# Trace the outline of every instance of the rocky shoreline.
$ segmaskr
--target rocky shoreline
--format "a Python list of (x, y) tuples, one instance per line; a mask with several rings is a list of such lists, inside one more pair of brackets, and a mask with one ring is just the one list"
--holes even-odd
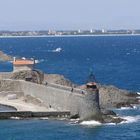
[[(133, 108), (132, 104), (139, 104), (139, 95), (135, 92), (130, 91), (122, 89), (120, 89), (112, 85), (105, 85), (97, 84), (98, 90), (99, 88), (99, 92), (100, 108), (103, 109), (108, 109), (115, 108), (128, 107)], [(85, 85), (82, 85), (80, 86), (72, 82), (68, 79), (66, 79), (63, 75), (55, 74), (45, 74), (42, 72), (38, 70), (33, 70), (35, 71), (23, 71), (19, 72), (11, 73), (9, 77), (11, 79), (21, 80), (25, 80), (25, 77), (32, 77), (31, 82), (39, 84), (47, 85), (47, 83), (52, 83), (68, 87), (78, 88), (82, 90), (85, 89)]]
[[(112, 110), (113, 108), (117, 108), (126, 107), (133, 108), (133, 105), (136, 105), (140, 103), (139, 100), (139, 95), (135, 92), (130, 91), (117, 88), (117, 87), (110, 85), (104, 85), (98, 84), (99, 94), (99, 99), (101, 114), (102, 117), (97, 116), (97, 121), (100, 121), (102, 123), (116, 123), (114, 124), (120, 123), (127, 120), (120, 117), (114, 112)], [(54, 83), (70, 86), (72, 85), (74, 88), (74, 86), (80, 88), (80, 89), (84, 89), (85, 85), (79, 86), (73, 83), (69, 80), (64, 78), (64, 76), (60, 75), (47, 75), (52, 82), (52, 79)], [(56, 77), (58, 78), (55, 78)]]
[[(99, 94), (100, 112), (96, 117), (94, 117), (95, 120), (100, 122), (103, 123), (116, 123), (116, 124), (127, 120), (125, 120), (120, 117), (114, 112), (113, 113), (112, 108), (131, 107), (133, 107), (133, 104), (139, 104), (139, 100), (140, 99), (136, 98), (140, 96), (134, 92), (132, 92), (125, 90), (120, 89), (114, 86), (110, 86), (98, 84)], [(23, 71), (19, 72), (11, 73), (10, 79), (17, 80), (25, 80), (25, 77), (33, 77), (31, 81), (33, 83), (41, 84), (42, 85), (46, 85), (49, 83), (57, 84), (60, 85), (72, 88), (78, 88), (84, 91), (85, 85), (79, 86), (73, 83), (62, 75), (54, 74), (44, 74), (40, 71), (34, 70), (36, 71)], [(70, 119), (76, 119), (80, 117), (77, 115), (74, 116), (71, 116)], [(28, 100), (27, 97), (26, 100)]]
[[(137, 93), (126, 90), (123, 90), (111, 85), (105, 85), (97, 84), (97, 88), (99, 89), (99, 112), (98, 110), (95, 116), (94, 114), (94, 120), (98, 121), (102, 123), (119, 123), (126, 120), (119, 117), (116, 113), (112, 111), (112, 108), (116, 108), (127, 107), (133, 108), (133, 104), (139, 104), (139, 96)], [(20, 80), (26, 81), (26, 77), (30, 77), (30, 81), (27, 82), (29, 82), (44, 86), (48, 86), (50, 83), (55, 85), (55, 88), (63, 86), (63, 88), (76, 90), (81, 91), (86, 91), (86, 85), (79, 85), (75, 84), (68, 79), (66, 79), (63, 75), (53, 74), (44, 74), (43, 72), (36, 70), (32, 70), (34, 71), (25, 71), (15, 72), (0, 74), (0, 89), (1, 102), (7, 95), (7, 93), (15, 91), (15, 87), (10, 85), (5, 82), (1, 81), (2, 80), (6, 78), (6, 79), (10, 79), (13, 81), (14, 86), (17, 84), (15, 83), (14, 82), (15, 79), (17, 83), (19, 79)], [(54, 110), (52, 107), (46, 108), (46, 104), (42, 103), (42, 101), (38, 100), (38, 97), (27, 96), (23, 97), (23, 93), (20, 93), (20, 96), (18, 93), (19, 98), (17, 101), (15, 98), (14, 103), (11, 103), (10, 101), (9, 105), (17, 103), (18, 106), (21, 105), (23, 106), (25, 103), (25, 107), (29, 104), (34, 111), (35, 109), (36, 111), (35, 106), (40, 110), (40, 108), (45, 111), (50, 110), (50, 111)], [(0, 51), (0, 60), (5, 61), (11, 61), (12, 57), (7, 55)], [(76, 119), (80, 117), (79, 114), (71, 115), (69, 119)], [(5, 99), (5, 103), (9, 103)], [(88, 120), (89, 120), (93, 118), (88, 118)], [(88, 91), (86, 92), (90, 92), (92, 91)], [(87, 95), (88, 99), (90, 96), (88, 97)]]
[(12, 57), (8, 55), (1, 51), (0, 52), (0, 61), (12, 61), (14, 59)]
[[(113, 108), (117, 108), (126, 107), (133, 108), (133, 105), (138, 105), (140, 103), (139, 100), (139, 95), (135, 92), (130, 91), (117, 88), (117, 87), (110, 85), (104, 85), (98, 84), (99, 93), (99, 97), (100, 105), (101, 114), (99, 114), (103, 117), (99, 117), (97, 114), (97, 118), (96, 120), (101, 122), (102, 123), (116, 123), (114, 124), (120, 123), (126, 120), (117, 115), (116, 113), (112, 111)], [(67, 79), (62, 75), (52, 74), (48, 74), (50, 75), (45, 75), (45, 77), (46, 81), (53, 82), (59, 84), (68, 86), (77, 87), (81, 89), (84, 89), (85, 85), (83, 85), (79, 86), (73, 83), (69, 80)]]
[[(98, 83), (97, 86), (99, 90), (99, 94), (100, 106), (101, 109), (110, 109), (115, 108), (128, 107), (133, 108), (133, 104), (138, 104), (140, 103), (138, 97), (140, 96), (135, 92), (131, 91), (122, 89), (120, 89), (112, 85), (103, 85)], [(66, 79), (63, 75), (55, 74), (45, 74), (43, 83), (45, 83), (45, 81), (51, 82), (53, 83), (62, 85), (71, 87), (75, 87), (80, 89), (84, 89), (86, 85), (78, 85), (72, 82), (68, 79)]]

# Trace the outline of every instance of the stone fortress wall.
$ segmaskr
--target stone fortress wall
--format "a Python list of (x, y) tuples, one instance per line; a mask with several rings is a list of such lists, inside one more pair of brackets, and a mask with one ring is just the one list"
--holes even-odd
[(93, 91), (91, 92), (87, 91), (83, 91), (79, 89), (74, 88), (73, 92), (72, 90), (71, 92), (71, 87), (68, 87), (56, 84), (50, 83), (46, 84), (48, 85), (43, 85), (25, 81), (23, 80), (16, 80), (8, 79), (9, 73), (1, 73), (0, 76), (0, 93), (4, 92), (3, 91), (7, 92), (8, 91), (12, 93), (12, 92), (17, 94), (22, 92), (24, 95), (22, 96), (26, 96), (29, 95), (38, 99), (41, 100), (44, 105), (48, 107), (53, 108), (59, 111), (70, 111), (71, 115), (71, 116), (78, 115), (79, 115), (81, 120), (86, 119), (97, 118), (98, 114), (100, 113), (99, 104), (99, 98), (98, 91)]

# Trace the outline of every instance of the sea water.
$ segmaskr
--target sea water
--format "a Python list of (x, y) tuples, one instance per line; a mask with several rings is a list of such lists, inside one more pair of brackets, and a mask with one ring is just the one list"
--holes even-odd
[[(90, 71), (92, 68), (98, 82), (109, 85), (114, 85), (120, 88), (126, 89), (138, 92), (140, 92), (140, 36), (84, 36), (82, 37), (35, 37), (23, 38), (0, 38), (0, 50), (1, 50), (10, 55), (18, 57), (35, 58), (37, 63), (36, 65), (36, 69), (40, 69), (46, 73), (56, 73), (64, 75), (72, 81), (78, 84), (84, 84), (86, 81)], [(105, 140), (140, 140), (140, 110), (139, 106), (135, 106), (134, 109), (124, 108), (114, 111), (118, 114), (127, 120), (127, 121), (117, 125), (113, 124), (108, 124), (104, 125), (97, 122), (93, 120), (79, 124), (69, 121), (43, 120), (0, 120), (0, 140), (54, 140), (52, 139), (61, 140), (93, 140), (91, 139), (98, 140), (102, 139)], [(9, 62), (0, 62), (0, 71), (12, 71), (12, 64)]]

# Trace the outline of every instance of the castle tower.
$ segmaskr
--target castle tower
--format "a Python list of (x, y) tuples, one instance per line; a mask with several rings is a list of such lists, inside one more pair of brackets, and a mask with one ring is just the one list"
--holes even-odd
[(83, 120), (91, 120), (93, 119), (99, 121), (101, 120), (101, 115), (99, 101), (99, 91), (96, 85), (96, 83), (87, 83), (86, 86), (86, 90), (85, 88), (86, 93), (83, 100), (84, 100), (81, 106), (81, 108), (79, 112), (80, 119)]
[(90, 73), (87, 80), (86, 87), (88, 88), (92, 88), (90, 89), (96, 90), (97, 88), (96, 84), (97, 82), (97, 81), (94, 74), (93, 75), (93, 70), (91, 68)]

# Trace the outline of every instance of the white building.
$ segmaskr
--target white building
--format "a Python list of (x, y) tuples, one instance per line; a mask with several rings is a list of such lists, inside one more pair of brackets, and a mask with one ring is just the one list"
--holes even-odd
[(102, 33), (105, 33), (107, 31), (104, 29), (102, 29)]
[(93, 33), (93, 29), (90, 29), (90, 33)]

